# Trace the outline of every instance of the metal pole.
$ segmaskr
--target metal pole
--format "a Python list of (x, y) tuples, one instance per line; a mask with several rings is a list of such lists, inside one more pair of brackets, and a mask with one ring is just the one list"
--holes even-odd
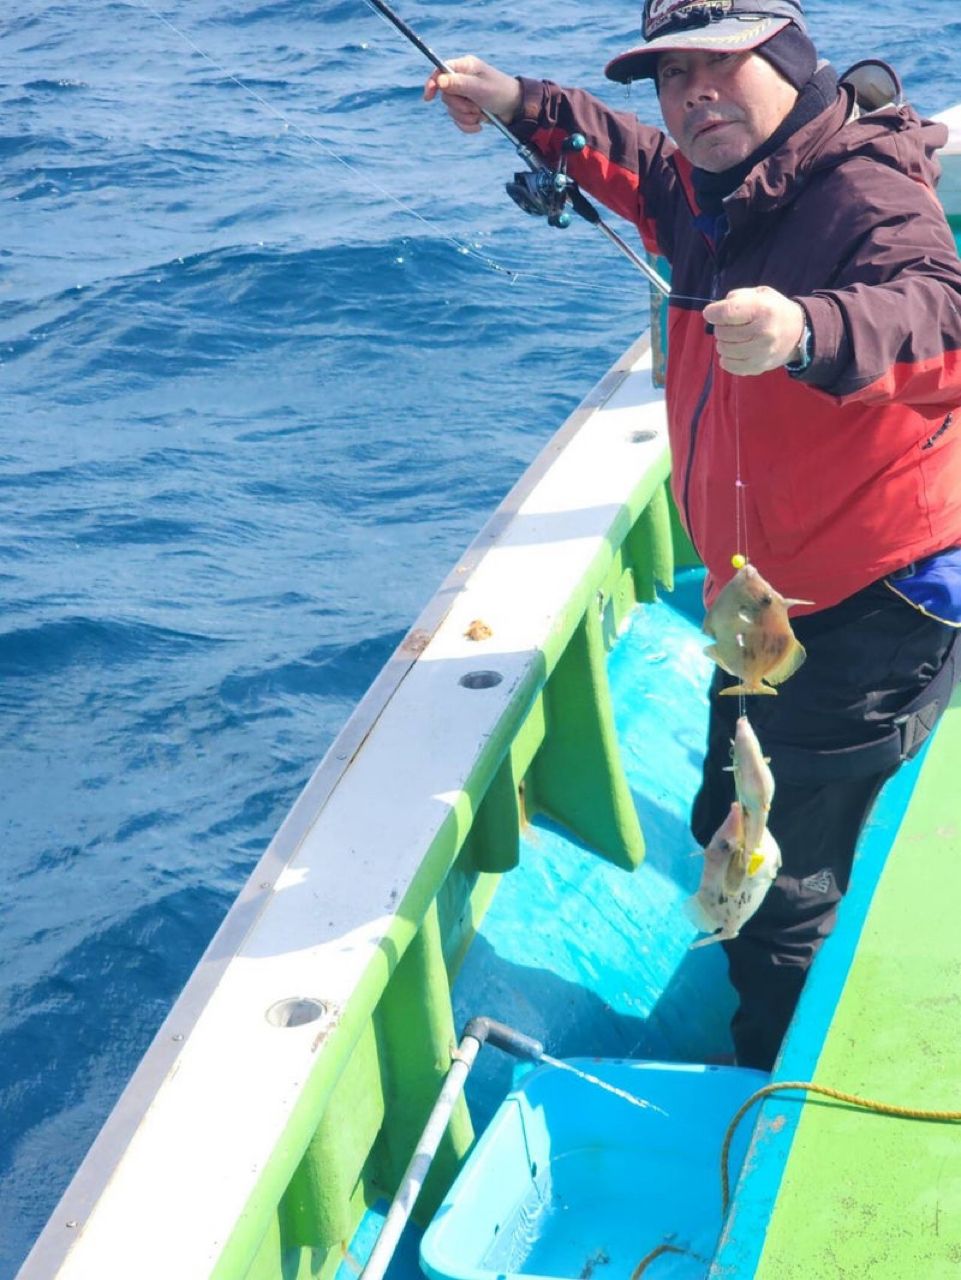
[(468, 1075), (482, 1046), (488, 1042), (518, 1058), (539, 1061), (543, 1053), (543, 1044), (498, 1021), (482, 1016), (471, 1019), (466, 1026), (441, 1090), (405, 1172), (360, 1280), (382, 1280), (413, 1209), (441, 1140), (447, 1128), (453, 1108), (463, 1090)]
[[(449, 64), (438, 55), (382, 0), (365, 0), (379, 12), (398, 30), (438, 69), (448, 74), (455, 74)], [(500, 119), (480, 106), (479, 108), (484, 118), (500, 132), (511, 144), (514, 149), (534, 171), (545, 168), (546, 164), (540, 156), (518, 140)]]
[(467, 1077), (481, 1047), (481, 1042), (473, 1037), (464, 1035), (437, 1100), (406, 1170), (360, 1280), (382, 1280), (415, 1204), (441, 1140), (447, 1128), (452, 1110), (464, 1087)]

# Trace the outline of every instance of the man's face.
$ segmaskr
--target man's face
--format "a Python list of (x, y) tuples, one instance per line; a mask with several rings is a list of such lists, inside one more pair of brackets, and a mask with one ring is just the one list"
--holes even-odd
[(747, 158), (780, 125), (797, 101), (797, 91), (763, 58), (753, 52), (725, 54), (696, 50), (665, 52), (658, 57), (658, 83), (660, 104), (666, 127), (685, 156), (696, 166), (711, 172), (721, 172)]

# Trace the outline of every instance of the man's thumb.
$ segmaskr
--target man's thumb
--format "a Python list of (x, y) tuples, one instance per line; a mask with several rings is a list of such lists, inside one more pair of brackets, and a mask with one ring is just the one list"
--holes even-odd
[(469, 97), (468, 90), (474, 78), (453, 72), (445, 72), (437, 77), (438, 88), (443, 92)]

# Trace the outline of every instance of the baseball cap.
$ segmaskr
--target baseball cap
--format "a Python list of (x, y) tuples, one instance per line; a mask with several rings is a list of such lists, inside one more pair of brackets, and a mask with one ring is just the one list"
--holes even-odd
[(605, 68), (606, 77), (622, 83), (656, 76), (658, 54), (670, 50), (709, 50), (734, 53), (755, 49), (792, 23), (807, 34), (800, 0), (645, 0), (643, 24), (644, 44), (618, 55)]

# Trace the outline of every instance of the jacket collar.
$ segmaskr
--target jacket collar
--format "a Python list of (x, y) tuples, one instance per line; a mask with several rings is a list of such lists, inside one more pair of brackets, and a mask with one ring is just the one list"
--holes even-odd
[[(724, 201), (724, 210), (733, 229), (759, 214), (766, 214), (788, 203), (802, 186), (833, 138), (845, 127), (851, 115), (853, 96), (844, 86), (834, 89), (834, 97), (824, 109), (807, 119), (773, 152), (753, 167), (742, 182)], [(827, 67), (832, 85), (838, 85), (833, 72)]]
[(879, 107), (859, 99), (856, 85), (842, 76), (835, 101), (789, 137), (782, 146), (752, 169), (741, 185), (724, 200), (724, 210), (732, 229), (744, 225), (757, 216), (772, 213), (795, 198), (814, 172), (835, 167), (856, 154), (892, 168), (934, 189), (942, 170), (935, 152), (947, 142), (947, 129), (941, 123), (921, 119), (913, 109), (901, 100)]

